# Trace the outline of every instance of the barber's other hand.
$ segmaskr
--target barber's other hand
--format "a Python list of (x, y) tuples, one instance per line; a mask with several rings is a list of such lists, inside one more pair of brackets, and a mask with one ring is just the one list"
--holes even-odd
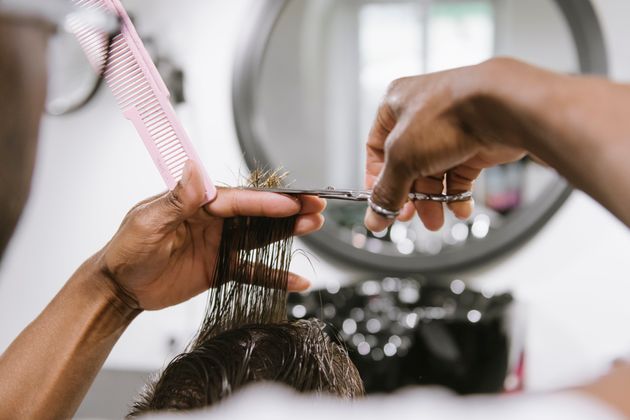
[[(216, 200), (202, 207), (204, 196), (202, 174), (191, 161), (186, 168), (182, 179), (174, 190), (140, 203), (128, 213), (116, 235), (95, 258), (99, 268), (110, 280), (123, 300), (136, 309), (155, 310), (175, 305), (196, 296), (211, 287), (210, 283), (216, 262), (222, 231), (224, 218), (240, 216), (288, 217), (299, 214), (296, 225), (295, 235), (303, 235), (318, 230), (323, 224), (324, 201), (314, 197), (294, 198), (273, 193), (220, 189)], [(289, 290), (300, 291), (308, 287), (308, 280), (290, 274)]]
[[(516, 80), (520, 68), (527, 65), (508, 59), (495, 59), (479, 65), (426, 75), (400, 79), (392, 83), (378, 113), (367, 143), (366, 188), (373, 188), (373, 201), (383, 208), (394, 211), (402, 208), (399, 219), (408, 220), (417, 212), (427, 228), (437, 230), (444, 224), (443, 204), (427, 202), (405, 203), (410, 191), (435, 194), (442, 193), (454, 194), (472, 190), (474, 181), (484, 168), (521, 159), (526, 154), (521, 146), (523, 138), (533, 134), (525, 116), (521, 115), (504, 100), (494, 93), (494, 86)], [(373, 231), (382, 231), (392, 223), (369, 209), (365, 221), (367, 227)], [(458, 218), (467, 219), (474, 209), (472, 201), (449, 204), (450, 209)]]

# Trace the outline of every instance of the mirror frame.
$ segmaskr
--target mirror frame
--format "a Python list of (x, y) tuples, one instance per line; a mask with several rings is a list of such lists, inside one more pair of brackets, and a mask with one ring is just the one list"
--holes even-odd
[[(517, 210), (509, 217), (504, 225), (482, 240), (475, 241), (474, 246), (466, 244), (460, 251), (432, 256), (426, 255), (389, 256), (372, 253), (366, 250), (354, 248), (351, 244), (341, 241), (336, 233), (337, 227), (327, 223), (321, 231), (303, 239), (306, 244), (340, 262), (365, 269), (402, 274), (441, 274), (480, 265), (510, 251), (523, 244), (541, 229), (570, 196), (572, 189), (565, 181), (561, 180), (544, 191), (539, 198), (521, 211)], [(291, 0), (258, 0), (252, 12), (252, 20), (246, 24), (238, 47), (234, 64), (232, 94), (234, 119), (238, 140), (247, 164), (251, 169), (272, 162), (258, 140), (259, 136), (255, 119), (256, 92), (269, 40), (283, 11)], [(602, 28), (591, 0), (553, 0), (568, 24), (575, 46), (581, 74), (608, 75), (608, 56)]]

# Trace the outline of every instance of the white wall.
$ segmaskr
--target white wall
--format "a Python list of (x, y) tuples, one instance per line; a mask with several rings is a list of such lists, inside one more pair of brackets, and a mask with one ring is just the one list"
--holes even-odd
[[(59, 119), (45, 118), (41, 137), (38, 163), (30, 202), (1, 268), (0, 277), (0, 349), (4, 349), (23, 327), (35, 317), (81, 263), (105, 244), (115, 231), (127, 210), (139, 200), (162, 191), (164, 187), (145, 150), (130, 124), (120, 116), (115, 103), (104, 91), (96, 103), (75, 116)], [(139, 23), (144, 33), (155, 33), (160, 48), (189, 70), (186, 82), (196, 89), (188, 89), (189, 100), (194, 106), (181, 113), (185, 124), (215, 180), (233, 184), (241, 167), (241, 153), (235, 140), (230, 105), (233, 45), (249, 3), (244, 0), (219, 1), (153, 1), (144, 9)], [(191, 303), (157, 313), (143, 313), (115, 348), (107, 365), (121, 368), (152, 369), (159, 368), (170, 353), (168, 342), (174, 336), (182, 347), (198, 327), (206, 298), (202, 296)], [(149, 4), (141, 0), (125, 3), (131, 6)], [(190, 32), (191, 28), (199, 28), (201, 33)], [(185, 2), (196, 6), (184, 7)]]
[[(112, 100), (105, 93), (88, 109), (68, 119), (45, 119), (38, 164), (30, 203), (0, 271), (0, 351), (41, 311), (80, 263), (109, 239), (128, 208), (141, 199), (162, 190), (162, 183), (130, 125), (119, 116)], [(511, 256), (481, 270), (461, 274), (462, 278), (498, 289), (511, 287), (528, 308), (528, 356), (530, 386), (538, 389), (558, 386), (594, 372), (612, 357), (630, 349), (626, 325), (630, 318), (630, 306), (625, 303), (630, 291), (628, 252), (630, 243), (629, 231), (583, 194), (577, 193), (539, 235)], [(215, 180), (233, 183), (243, 165), (232, 125), (230, 98), (231, 68), (234, 42), (254, 0), (179, 0), (135, 0), (127, 2), (131, 6), (145, 5), (140, 22), (146, 32), (155, 33), (159, 45), (187, 68), (190, 107), (182, 112), (185, 123)], [(118, 344), (106, 366), (126, 369), (152, 369), (160, 367), (172, 351), (167, 341), (174, 336), (182, 346), (200, 323), (205, 297), (201, 297), (189, 303), (158, 313), (145, 313), (133, 324)], [(625, 0), (597, 0), (598, 9), (607, 26), (607, 36), (613, 54), (613, 76), (630, 81), (630, 49), (625, 42), (629, 35), (630, 4)], [(315, 276), (321, 282), (341, 275), (340, 271), (323, 260), (312, 259), (316, 270)], [(313, 277), (309, 264), (302, 260), (296, 263), (297, 270)]]

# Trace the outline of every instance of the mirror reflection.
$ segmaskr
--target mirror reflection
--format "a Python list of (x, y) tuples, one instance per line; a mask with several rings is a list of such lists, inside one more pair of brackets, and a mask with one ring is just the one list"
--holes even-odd
[[(510, 55), (557, 71), (579, 72), (573, 38), (561, 12), (552, 0), (495, 0), (345, 1), (323, 0), (315, 2), (290, 1), (286, 3), (269, 38), (257, 86), (254, 123), (263, 155), (255, 157), (271, 167), (281, 166), (291, 173), (292, 186), (303, 188), (362, 188), (365, 157), (364, 145), (379, 104), (390, 82), (399, 77), (443, 70), (477, 63), (497, 55)], [(354, 247), (371, 253), (396, 256), (419, 255), (431, 256), (451, 252), (459, 252), (467, 243), (483, 240), (509, 222), (513, 214), (534, 204), (561, 182), (553, 172), (527, 159), (521, 162), (487, 171), (477, 183), (475, 194), (477, 209), (470, 221), (462, 222), (448, 216), (444, 228), (438, 232), (429, 232), (417, 219), (407, 223), (397, 223), (386, 232), (367, 232), (362, 223), (364, 206), (330, 202), (327, 222), (337, 224), (335, 236)]]

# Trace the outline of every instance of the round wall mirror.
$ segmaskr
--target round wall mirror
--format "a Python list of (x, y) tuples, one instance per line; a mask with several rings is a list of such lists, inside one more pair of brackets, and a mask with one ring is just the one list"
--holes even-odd
[[(513, 56), (556, 71), (571, 73), (607, 73), (607, 60), (601, 29), (592, 5), (588, 0), (347, 0), (269, 0), (258, 2), (252, 23), (244, 33), (235, 68), (233, 94), (235, 119), (240, 143), (250, 168), (283, 168), (290, 173), (291, 186), (302, 188), (362, 188), (365, 157), (364, 144), (378, 106), (389, 83), (396, 78), (478, 63), (494, 56)], [(346, 262), (365, 268), (405, 273), (443, 272), (485, 262), (527, 239), (545, 223), (570, 194), (570, 187), (553, 171), (527, 160), (486, 171), (477, 182), (475, 193), (476, 211), (467, 223), (450, 217), (440, 232), (430, 232), (416, 219), (408, 223), (397, 222), (385, 232), (367, 232), (362, 223), (365, 205), (330, 202), (323, 231), (307, 239), (312, 246)]]

